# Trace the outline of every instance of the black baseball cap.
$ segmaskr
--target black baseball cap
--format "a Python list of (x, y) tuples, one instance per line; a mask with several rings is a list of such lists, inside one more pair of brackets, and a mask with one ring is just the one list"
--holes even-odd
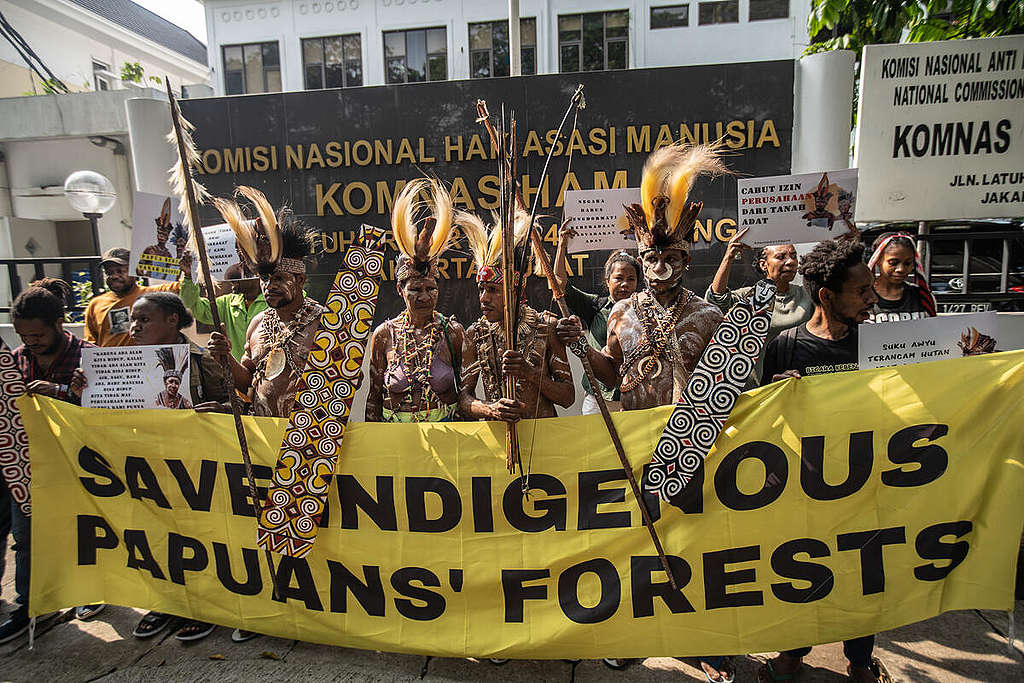
[(129, 265), (130, 253), (128, 249), (122, 248), (111, 248), (104, 252), (101, 262), (101, 266), (110, 263), (127, 266)]

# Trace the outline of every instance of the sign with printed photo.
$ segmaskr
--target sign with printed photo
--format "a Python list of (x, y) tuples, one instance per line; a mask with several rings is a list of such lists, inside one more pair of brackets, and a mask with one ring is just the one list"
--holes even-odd
[(567, 252), (572, 253), (613, 249), (636, 249), (636, 241), (633, 235), (623, 233), (628, 227), (624, 206), (640, 202), (640, 188), (628, 188), (626, 189), (570, 190), (565, 192), (564, 217), (570, 221), (568, 225), (577, 233), (569, 243)]
[(834, 238), (849, 232), (853, 224), (856, 204), (858, 177), (857, 168), (842, 170), (760, 178), (741, 178), (737, 180), (738, 210), (738, 229), (750, 229), (742, 241), (746, 244), (756, 248), (770, 245), (812, 243)]
[(858, 326), (859, 369), (887, 367), (984, 354), (1008, 349), (1002, 348), (999, 338), (999, 328), (995, 311), (960, 315), (952, 315)]
[(82, 369), (86, 377), (86, 385), (82, 395), (82, 405), (86, 407), (120, 409), (191, 409), (189, 367), (190, 360), (188, 344), (112, 347), (93, 347), (82, 350)]
[(176, 281), (179, 276), (179, 262), (188, 244), (188, 231), (183, 225), (178, 198), (137, 192), (133, 195), (133, 223), (130, 271), (133, 275), (158, 280)]

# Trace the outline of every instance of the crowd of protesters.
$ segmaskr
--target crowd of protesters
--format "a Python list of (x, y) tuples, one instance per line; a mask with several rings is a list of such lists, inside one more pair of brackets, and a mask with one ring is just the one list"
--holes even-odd
[[(523, 306), (518, 350), (507, 350), (502, 330), (501, 277), (482, 255), (477, 277), (482, 318), (466, 327), (436, 310), (438, 283), (436, 256), (407, 243), (399, 262), (397, 286), (407, 310), (377, 329), (370, 344), (371, 388), (365, 419), (379, 421), (508, 420), (555, 415), (554, 405), (573, 405), (574, 383), (566, 359), (566, 348), (584, 334), (589, 344), (589, 360), (603, 387), (583, 383), (584, 413), (596, 412), (595, 392), (600, 392), (613, 410), (643, 409), (672, 403), (729, 308), (750, 294), (750, 285), (730, 289), (730, 270), (746, 249), (743, 230), (730, 240), (717, 273), (702, 299), (685, 286), (691, 247), (687, 234), (637, 231), (640, 258), (621, 250), (610, 255), (604, 268), (607, 295), (585, 292), (568, 283), (565, 250), (573, 231), (563, 227), (554, 269), (577, 316), (566, 318)], [(126, 249), (108, 249), (101, 261), (107, 291), (93, 298), (86, 309), (84, 340), (64, 329), (65, 304), (73, 299), (68, 284), (50, 277), (35, 282), (12, 302), (11, 317), (23, 344), (12, 350), (29, 392), (78, 404), (87, 379), (80, 366), (83, 347), (188, 344), (191, 382), (179, 391), (197, 412), (227, 412), (235, 399), (252, 415), (288, 417), (324, 306), (307, 296), (304, 256), (310, 252), (309, 231), (284, 210), (276, 214), (283, 247), (273, 258), (255, 248), (216, 304), (223, 325), (203, 348), (184, 336), (193, 321), (212, 322), (211, 307), (192, 278), (190, 258), (183, 258), (180, 281), (143, 287), (129, 271), (130, 255)], [(880, 237), (867, 260), (857, 234), (817, 244), (800, 260), (793, 244), (767, 247), (753, 253), (753, 269), (777, 285), (768, 341), (748, 382), (748, 388), (809, 374), (857, 369), (857, 325), (933, 314), (918, 284), (907, 282), (917, 260), (913, 239), (903, 234)], [(0, 504), (0, 538), (14, 537), (16, 608), (0, 627), (0, 644), (21, 636), (28, 628), (29, 520), (5, 491)], [(209, 636), (215, 625), (149, 611), (136, 626), (134, 636), (149, 639), (177, 621), (176, 638), (185, 641)], [(873, 635), (845, 642), (852, 680), (885, 680), (884, 668), (872, 655)], [(792, 679), (810, 647), (783, 652), (766, 663), (758, 675), (767, 681)], [(700, 661), (709, 682), (731, 681), (735, 670), (729, 657), (708, 657)], [(517, 378), (517, 398), (501, 398), (501, 382), (506, 372)], [(78, 619), (94, 619), (103, 605), (76, 607)], [(236, 629), (231, 638), (239, 643), (257, 635)], [(670, 340), (659, 347), (651, 342), (659, 331)], [(607, 665), (622, 669), (628, 661), (608, 659)], [(434, 211), (442, 203), (451, 198), (434, 194)], [(476, 398), (478, 378), (486, 397)]]

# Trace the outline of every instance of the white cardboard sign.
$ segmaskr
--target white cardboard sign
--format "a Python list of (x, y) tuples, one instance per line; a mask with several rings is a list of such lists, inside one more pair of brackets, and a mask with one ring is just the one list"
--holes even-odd
[(865, 46), (863, 54), (855, 163), (862, 169), (861, 199), (856, 218), (861, 221), (916, 220), (1005, 217), (1024, 216), (1024, 35), (995, 38)]
[[(189, 346), (185, 344), (166, 345), (86, 348), (82, 350), (82, 367), (87, 383), (82, 395), (82, 407), (118, 409), (145, 409), (168, 408), (191, 409), (189, 369)], [(174, 362), (162, 364), (157, 350), (166, 348), (171, 350)]]
[(737, 179), (738, 212), (737, 229), (750, 228), (742, 242), (756, 248), (770, 245), (812, 243), (834, 238), (849, 232), (853, 222), (857, 196), (858, 173), (856, 168), (794, 175)]
[[(986, 352), (1008, 350), (1000, 345), (997, 314), (992, 311), (959, 315), (949, 315), (919, 319), (864, 325), (858, 326), (859, 368), (863, 369), (895, 366), (974, 355), (983, 348)], [(995, 348), (988, 348), (987, 339), (994, 340)]]
[(568, 249), (569, 253), (617, 249), (635, 249), (637, 245), (633, 234), (620, 232), (627, 228), (624, 206), (640, 202), (640, 188), (626, 188), (628, 189), (570, 190), (565, 192), (564, 217), (570, 220), (569, 226), (576, 231), (576, 237), (569, 242)]
[(230, 267), (239, 263), (239, 257), (236, 250), (236, 238), (234, 232), (227, 223), (202, 227), (213, 279), (221, 281), (231, 279), (241, 279), (236, 276), (230, 278), (226, 275), (235, 275), (235, 273), (226, 273)]

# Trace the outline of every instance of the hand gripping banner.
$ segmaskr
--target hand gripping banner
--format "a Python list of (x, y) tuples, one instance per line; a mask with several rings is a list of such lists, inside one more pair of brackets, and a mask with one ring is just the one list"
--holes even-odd
[(644, 475), (643, 488), (664, 500), (680, 508), (679, 498), (714, 444), (745, 385), (763, 347), (773, 311), (776, 287), (772, 281), (765, 279), (756, 283), (748, 297), (738, 302), (729, 310), (701, 357), (667, 423)]
[(17, 398), (25, 393), (26, 386), (13, 353), (4, 345), (0, 350), (0, 471), (13, 498), (18, 504), (24, 514), (31, 515), (31, 507), (29, 486), (30, 472), (28, 449), (28, 440), (16, 402)]
[(383, 230), (364, 224), (356, 241), (345, 253), (343, 267), (337, 274), (325, 303), (328, 310), (321, 315), (320, 328), (307, 362), (281, 447), (271, 486), (259, 516), (257, 538), (259, 547), (294, 557), (303, 557), (311, 550), (316, 538), (353, 400), (360, 378), (366, 343), (371, 329), (383, 266)]

